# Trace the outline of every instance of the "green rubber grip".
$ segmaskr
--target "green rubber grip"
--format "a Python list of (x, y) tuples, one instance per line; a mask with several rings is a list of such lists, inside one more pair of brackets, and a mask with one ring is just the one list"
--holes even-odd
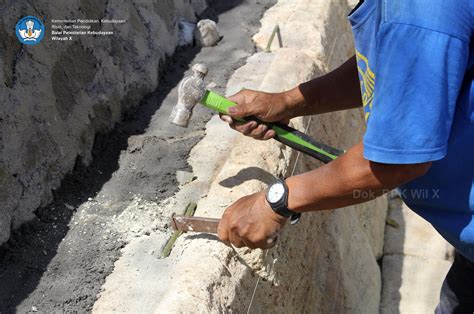
[(215, 93), (207, 90), (204, 96), (201, 100), (201, 104), (210, 109), (218, 112), (222, 114), (228, 114), (228, 108), (235, 106), (236, 104), (229, 100)]
[[(261, 124), (265, 124), (270, 128), (274, 130), (276, 134), (275, 139), (284, 144), (313, 157), (323, 162), (327, 163), (335, 159), (344, 153), (344, 151), (339, 149), (334, 148), (316, 141), (307, 135), (295, 129), (281, 123), (269, 123), (263, 122), (255, 117), (247, 117), (244, 119), (237, 119), (240, 121), (255, 121)], [(236, 106), (236, 104), (222, 96), (207, 90), (200, 103), (206, 107), (222, 114), (228, 114), (228, 108)]]

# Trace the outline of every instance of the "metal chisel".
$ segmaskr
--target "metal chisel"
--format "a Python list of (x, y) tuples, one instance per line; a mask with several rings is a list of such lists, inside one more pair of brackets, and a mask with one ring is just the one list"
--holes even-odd
[(217, 229), (220, 219), (200, 217), (190, 216), (172, 215), (172, 225), (173, 229), (185, 232), (201, 232), (206, 233), (217, 234)]

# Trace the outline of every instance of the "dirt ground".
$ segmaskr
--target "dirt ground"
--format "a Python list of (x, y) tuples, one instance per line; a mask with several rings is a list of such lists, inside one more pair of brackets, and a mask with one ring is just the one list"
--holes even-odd
[[(177, 192), (176, 170), (191, 170), (186, 161), (191, 149), (204, 136), (204, 126), (212, 114), (205, 109), (197, 107), (190, 127), (185, 129), (169, 125), (168, 117), (177, 97), (177, 85), (184, 75), (189, 74), (189, 65), (198, 62), (208, 63), (210, 71), (207, 82), (214, 83), (213, 90), (224, 94), (226, 83), (229, 77), (255, 49), (250, 36), (258, 30), (260, 16), (275, 1), (271, 0), (239, 0), (221, 1), (213, 3), (202, 17), (217, 20), (223, 38), (217, 47), (200, 49), (196, 47), (188, 47), (178, 50), (162, 69), (160, 86), (154, 93), (148, 96), (134, 112), (127, 113), (122, 123), (118, 124), (112, 133), (97, 136), (93, 151), (94, 161), (86, 168), (79, 159), (73, 172), (64, 180), (60, 189), (55, 192), (54, 202), (48, 206), (37, 210), (35, 219), (14, 232), (9, 242), (0, 248), (0, 313), (21, 312), (87, 312), (91, 310), (101, 287), (130, 237), (168, 228), (165, 217), (155, 210), (162, 201)], [(122, 216), (132, 203), (147, 213), (154, 220), (150, 226), (134, 222), (135, 216)]]

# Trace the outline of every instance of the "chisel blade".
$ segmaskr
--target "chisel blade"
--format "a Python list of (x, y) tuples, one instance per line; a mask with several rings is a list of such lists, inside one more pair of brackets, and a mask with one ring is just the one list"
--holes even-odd
[(213, 234), (217, 234), (217, 229), (220, 219), (200, 217), (190, 216), (192, 217), (176, 215), (172, 215), (172, 221), (173, 229), (185, 232), (200, 232)]

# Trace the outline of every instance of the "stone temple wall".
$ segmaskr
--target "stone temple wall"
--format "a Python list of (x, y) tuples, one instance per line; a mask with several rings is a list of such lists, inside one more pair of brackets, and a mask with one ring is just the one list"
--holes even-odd
[[(366, 204), (330, 211), (304, 214), (298, 225), (285, 227), (275, 248), (267, 251), (229, 248), (210, 235), (186, 234), (178, 239), (169, 257), (152, 261), (153, 279), (146, 278), (138, 284), (117, 271), (108, 278), (102, 295), (95, 307), (98, 312), (120, 306), (126, 312), (133, 309), (122, 301), (130, 294), (143, 296), (139, 304), (153, 304), (153, 312), (185, 313), (189, 312), (214, 313), (379, 313), (382, 284), (381, 272), (378, 262), (382, 258), (387, 203), (384, 196)], [(264, 49), (275, 25), (280, 25), (283, 48), (274, 42), (271, 53), (259, 52), (248, 58), (246, 64), (236, 71), (228, 83), (227, 92), (232, 94), (244, 88), (275, 92), (289, 89), (300, 83), (332, 70), (354, 55), (352, 36), (347, 18), (352, 6), (347, 0), (281, 0), (263, 16), (261, 30), (254, 37), (257, 47)], [(194, 147), (189, 160), (196, 178), (170, 200), (171, 204), (184, 204), (186, 192), (205, 184), (207, 191), (197, 204), (196, 216), (220, 217), (227, 206), (241, 197), (261, 190), (277, 176), (283, 177), (311, 170), (322, 165), (309, 158), (301, 155), (275, 141), (256, 142), (252, 139), (227, 131), (228, 127), (217, 117), (208, 122), (205, 138)], [(294, 126), (326, 144), (346, 149), (360, 141), (365, 128), (362, 109), (292, 120)], [(124, 248), (123, 256), (143, 256), (144, 248), (157, 244), (149, 240)], [(125, 266), (129, 261), (125, 259), (116, 263), (117, 268)], [(117, 283), (122, 283), (125, 289), (117, 289)], [(160, 278), (157, 286), (153, 278)]]
[[(123, 0), (119, 1), (96, 1), (92, 0), (68, 1), (17, 1), (9, 0), (0, 2), (0, 142), (0, 244), (8, 240), (11, 229), (32, 218), (36, 209), (49, 203), (52, 199), (52, 191), (59, 187), (61, 181), (77, 162), (88, 163), (91, 159), (91, 151), (96, 133), (110, 130), (126, 110), (137, 105), (144, 96), (158, 87), (160, 63), (176, 49), (179, 17), (192, 22), (206, 7), (206, 0), (150, 1)], [(67, 42), (52, 42), (47, 35), (40, 44), (35, 46), (20, 45), (14, 31), (17, 21), (25, 15), (34, 15), (45, 20), (46, 32), (52, 19), (126, 19), (126, 26), (103, 25), (103, 30), (114, 30), (114, 36), (104, 36), (100, 39), (86, 36)]]

